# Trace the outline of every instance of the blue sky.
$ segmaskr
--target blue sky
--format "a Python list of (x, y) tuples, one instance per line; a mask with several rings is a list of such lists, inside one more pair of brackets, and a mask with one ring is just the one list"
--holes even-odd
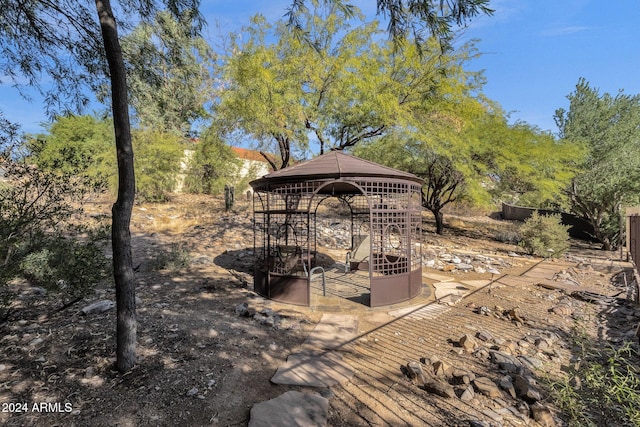
[(636, 0), (615, 0), (607, 2), (591, 0), (493, 0), (492, 7), (497, 10), (492, 17), (484, 17), (473, 23), (464, 33), (464, 38), (480, 38), (478, 46), (483, 55), (473, 64), (484, 71), (487, 81), (485, 92), (490, 98), (499, 102), (512, 117), (536, 125), (545, 130), (558, 131), (552, 117), (558, 107), (569, 108), (566, 96), (574, 90), (579, 78), (583, 77), (602, 93), (617, 94), (621, 88), (627, 94), (640, 94), (640, 3)]
[[(567, 95), (573, 91), (579, 78), (583, 77), (602, 92), (616, 93), (622, 88), (626, 94), (640, 94), (640, 18), (640, 3), (636, 0), (615, 0), (608, 2), (590, 0), (492, 0), (490, 6), (496, 10), (494, 16), (477, 18), (460, 34), (460, 41), (478, 39), (477, 47), (482, 55), (471, 64), (471, 70), (483, 70), (487, 81), (484, 91), (487, 96), (501, 104), (505, 111), (510, 112), (512, 121), (523, 120), (544, 130), (557, 131), (553, 119), (554, 111), (560, 107), (568, 108)], [(255, 13), (262, 13), (269, 20), (276, 20), (284, 15), (291, 0), (203, 0), (202, 11), (209, 24), (205, 34), (214, 44), (218, 34), (239, 30)], [(0, 108), (10, 120), (20, 123), (24, 132), (37, 132), (41, 130), (39, 124), (46, 120), (40, 99), (36, 98), (31, 104), (21, 99), (13, 88), (3, 84), (0, 88)], [(351, 2), (360, 7), (367, 16), (375, 16), (375, 0), (355, 0)]]

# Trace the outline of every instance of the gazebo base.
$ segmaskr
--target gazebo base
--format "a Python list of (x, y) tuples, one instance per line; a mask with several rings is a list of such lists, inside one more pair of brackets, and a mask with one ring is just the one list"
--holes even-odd
[[(420, 295), (422, 291), (422, 271), (419, 269), (407, 274), (375, 277), (371, 279), (361, 271), (344, 272), (344, 270), (334, 269), (328, 269), (326, 273), (326, 295), (353, 300), (367, 300), (369, 307), (378, 307), (387, 306), (407, 301)], [(254, 290), (261, 295), (278, 302), (301, 306), (311, 306), (311, 286), (320, 287), (319, 279), (312, 282), (307, 276), (283, 275), (258, 271), (254, 276)]]

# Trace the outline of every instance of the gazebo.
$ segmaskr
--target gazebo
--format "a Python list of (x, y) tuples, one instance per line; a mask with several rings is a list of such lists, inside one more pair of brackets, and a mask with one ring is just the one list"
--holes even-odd
[(349, 208), (351, 224), (351, 249), (345, 260), (345, 272), (368, 271), (371, 307), (388, 305), (408, 300), (420, 294), (422, 287), (421, 258), (421, 179), (412, 174), (387, 167), (337, 151), (330, 151), (311, 160), (269, 174), (249, 183), (254, 191), (253, 201), (254, 213), (254, 288), (257, 293), (277, 301), (306, 306), (310, 306), (312, 277), (322, 268), (316, 266), (317, 256), (316, 216), (320, 203), (330, 197), (337, 197)]

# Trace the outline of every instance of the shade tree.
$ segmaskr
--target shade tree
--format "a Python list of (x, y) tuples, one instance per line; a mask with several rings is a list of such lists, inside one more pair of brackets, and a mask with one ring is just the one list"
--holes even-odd
[(478, 143), (472, 144), (473, 151), (471, 158), (475, 163), (483, 165), (484, 173), (492, 178), (489, 192), (494, 200), (547, 209), (568, 209), (568, 200), (564, 191), (575, 174), (584, 155), (584, 150), (580, 144), (556, 138), (550, 133), (522, 121), (508, 123), (509, 116), (496, 107), (486, 114), (479, 118), (469, 130), (468, 135), (469, 139)]
[[(71, 1), (63, 3), (43, 1), (18, 0), (0, 2), (3, 18), (0, 27), (0, 71), (19, 87), (22, 79), (42, 93), (49, 112), (80, 111), (89, 101), (85, 88), (97, 89), (105, 79), (109, 80), (111, 106), (114, 128), (118, 177), (118, 195), (112, 209), (112, 242), (117, 311), (116, 342), (117, 367), (121, 372), (131, 369), (135, 362), (136, 335), (135, 294), (131, 248), (130, 223), (135, 191), (135, 181), (126, 71), (121, 49), (118, 28), (126, 28), (134, 21), (150, 19), (157, 9), (157, 2), (149, 0), (120, 1), (118, 10), (121, 18), (116, 22), (110, 0), (96, 0), (93, 6), (81, 1)], [(197, 15), (199, 0), (168, 0), (163, 2), (172, 14), (179, 17), (186, 11)], [(50, 77), (50, 86), (43, 85), (43, 73)], [(201, 21), (194, 19), (195, 29)]]
[(572, 211), (588, 220), (593, 227), (595, 236), (602, 244), (604, 249), (611, 249), (620, 244), (619, 237), (621, 208), (625, 205), (637, 204), (640, 200), (640, 95), (629, 95), (621, 91), (614, 95), (607, 93), (602, 94), (585, 79), (581, 78), (576, 85), (575, 90), (567, 96), (569, 100), (569, 109), (558, 109), (554, 115), (562, 140), (584, 145), (587, 155), (579, 165), (580, 170), (567, 189)]
[(95, 189), (103, 188), (108, 185), (109, 179), (115, 174), (115, 163), (113, 157), (113, 125), (111, 121), (106, 119), (100, 119), (91, 115), (69, 115), (56, 117), (53, 121), (46, 125), (46, 132), (28, 137), (25, 141), (24, 145), (30, 161), (38, 165), (41, 169), (64, 176), (80, 176)]
[[(451, 48), (451, 43), (455, 33), (455, 28), (464, 26), (471, 20), (480, 15), (492, 15), (494, 10), (489, 7), (490, 0), (376, 0), (377, 12), (387, 23), (387, 32), (396, 45), (400, 45), (409, 40), (413, 40), (419, 49), (421, 43), (433, 36), (438, 40), (443, 51)], [(309, 3), (315, 6), (322, 4), (331, 4), (340, 8), (342, 12), (348, 16), (354, 14), (353, 7), (348, 1), (336, 0), (293, 0), (287, 14), (289, 26), (295, 29), (304, 40), (306, 34), (300, 16), (307, 12)]]
[(215, 119), (227, 138), (234, 137), (254, 140), (258, 149), (279, 154), (278, 164), (265, 155), (275, 169), (288, 166), (293, 152), (305, 156), (315, 145), (320, 153), (330, 149), (346, 149), (364, 141), (384, 135), (399, 127), (416, 127), (424, 118), (425, 111), (437, 98), (450, 97), (448, 79), (459, 79), (461, 63), (470, 59), (473, 47), (469, 45), (442, 56), (434, 39), (423, 45), (422, 50), (411, 44), (399, 51), (384, 38), (377, 22), (363, 23), (359, 14), (350, 19), (336, 7), (304, 14), (304, 29), (310, 35), (308, 40), (299, 40), (282, 21), (273, 26), (257, 15), (225, 59), (225, 87), (215, 107)]
[(152, 20), (142, 22), (122, 38), (122, 47), (127, 69), (130, 102), (134, 115), (134, 120), (138, 127), (174, 132), (183, 135), (188, 135), (194, 130), (193, 125), (206, 119), (209, 115), (205, 106), (214, 96), (214, 75), (215, 55), (212, 48), (204, 38), (193, 32), (193, 16), (190, 12), (177, 17), (165, 10), (156, 12)]
[(422, 206), (432, 212), (435, 218), (437, 234), (444, 234), (444, 218), (443, 207), (457, 200), (465, 192), (466, 180), (464, 175), (456, 166), (451, 158), (429, 143), (423, 140), (417, 140), (406, 134), (404, 135), (388, 135), (375, 141), (364, 143), (356, 147), (354, 151), (359, 156), (392, 167), (410, 172), (421, 178), (425, 181), (422, 188)]

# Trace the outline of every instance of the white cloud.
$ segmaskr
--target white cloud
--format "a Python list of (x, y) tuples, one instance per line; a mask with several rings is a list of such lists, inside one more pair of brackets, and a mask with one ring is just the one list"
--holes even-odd
[(591, 27), (581, 26), (564, 26), (566, 27), (561, 27), (548, 29), (541, 32), (541, 35), (545, 37), (555, 37), (568, 35), (577, 33), (591, 30)]

